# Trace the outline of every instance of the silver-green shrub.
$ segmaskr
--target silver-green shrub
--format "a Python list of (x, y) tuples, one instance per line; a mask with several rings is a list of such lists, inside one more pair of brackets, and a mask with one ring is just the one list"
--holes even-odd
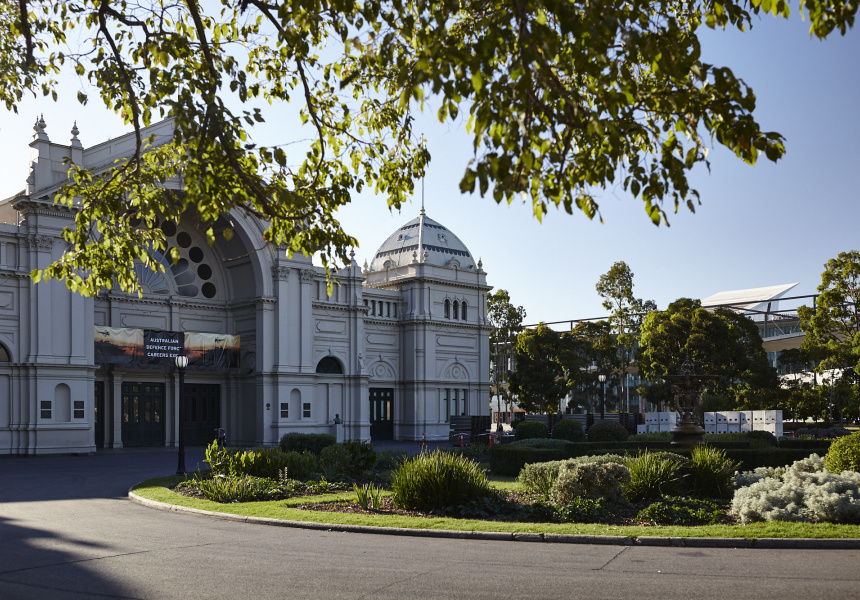
[(773, 520), (815, 522), (860, 523), (860, 473), (847, 471), (840, 474), (831, 473), (823, 469), (823, 459), (815, 454), (787, 467), (782, 479), (766, 477), (749, 486), (737, 489), (732, 502), (731, 513), (740, 517), (742, 523)]
[(564, 466), (573, 466), (579, 464), (602, 464), (610, 462), (623, 463), (623, 457), (613, 454), (605, 454), (607, 455), (586, 456), (565, 460), (526, 464), (520, 472), (517, 480), (530, 492), (548, 495), (558, 476), (560, 469)]
[(556, 479), (550, 490), (549, 496), (551, 501), (558, 504), (567, 504), (577, 498), (585, 498), (591, 499), (606, 498), (609, 502), (621, 501), (624, 496), (624, 486), (629, 482), (630, 474), (626, 467), (619, 463), (609, 462), (605, 463), (566, 464), (562, 466)]
[(782, 479), (785, 473), (786, 467), (759, 467), (751, 471), (735, 472), (732, 481), (733, 487), (736, 489), (743, 487), (747, 487), (765, 478)]

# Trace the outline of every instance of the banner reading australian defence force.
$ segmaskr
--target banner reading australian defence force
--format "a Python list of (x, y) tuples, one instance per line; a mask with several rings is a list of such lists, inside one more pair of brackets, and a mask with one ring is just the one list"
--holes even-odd
[(106, 327), (96, 326), (95, 331), (95, 362), (99, 364), (118, 364), (130, 366), (169, 366), (174, 364), (175, 357), (183, 354), (188, 357), (189, 367), (215, 368), (232, 368), (238, 366), (240, 342), (239, 336), (188, 332), (168, 332), (164, 331)]

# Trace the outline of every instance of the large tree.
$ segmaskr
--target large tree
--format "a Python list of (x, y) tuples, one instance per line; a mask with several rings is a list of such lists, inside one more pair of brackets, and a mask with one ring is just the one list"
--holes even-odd
[[(187, 210), (196, 211), (205, 224), (238, 209), (268, 222), (267, 238), (293, 251), (320, 252), (326, 266), (347, 261), (348, 248), (356, 243), (339, 224), (334, 213), (358, 191), (371, 188), (395, 208), (409, 196), (431, 157), (412, 131), (414, 114), (430, 97), (443, 122), (466, 112), (476, 155), (461, 175), (461, 190), (491, 195), (498, 202), (522, 198), (540, 219), (551, 205), (599, 216), (594, 190), (617, 184), (642, 200), (648, 217), (657, 225), (682, 204), (693, 209), (699, 197), (688, 181), (690, 169), (707, 164), (707, 140), (712, 139), (751, 164), (762, 155), (775, 162), (785, 152), (781, 134), (762, 131), (754, 117), (755, 95), (729, 68), (702, 62), (699, 37), (701, 26), (746, 29), (760, 12), (788, 15), (787, 3), (756, 0), (658, 0), (545, 2), (538, 0), (259, 0), (0, 0), (0, 101), (15, 111), (27, 93), (57, 96), (59, 75), (70, 74), (87, 83), (77, 95), (82, 104), (96, 98), (134, 129), (136, 144), (131, 156), (103, 174), (72, 167), (69, 184), (57, 198), (77, 210), (74, 230), (66, 232), (70, 250), (40, 275), (64, 280), (72, 288), (88, 294), (118, 284), (127, 291), (138, 287), (133, 264), (137, 259), (154, 269), (163, 268), (150, 254), (165, 244), (159, 229), (131, 227), (138, 217), (150, 226), (161, 217), (178, 221)], [(857, 8), (856, 0), (807, 0), (800, 5), (817, 37), (851, 28)], [(142, 130), (153, 118), (174, 117), (176, 139), (149, 152)], [(164, 182), (181, 175), (182, 194), (164, 193)], [(284, 119), (278, 105), (288, 103), (299, 110), (297, 120)], [(254, 140), (263, 128), (277, 139), (265, 146)], [(289, 145), (310, 136), (308, 145)]]
[(626, 403), (627, 392), (626, 388), (627, 372), (634, 361), (633, 354), (644, 316), (649, 312), (656, 309), (656, 304), (651, 300), (644, 301), (633, 295), (633, 272), (623, 260), (613, 264), (608, 272), (600, 276), (596, 289), (603, 301), (603, 308), (611, 312), (610, 321), (614, 328), (620, 371), (618, 375), (621, 410), (627, 410)]
[(518, 335), (517, 339), (515, 359), (516, 370), (510, 375), (510, 389), (517, 397), (518, 404), (528, 412), (546, 413), (557, 412), (560, 400), (567, 394), (564, 364), (559, 360), (562, 349), (560, 335), (541, 322), (537, 327), (527, 329)]
[(492, 328), (490, 332), (490, 359), (493, 366), (491, 376), (492, 387), (493, 393), (499, 396), (499, 403), (503, 399), (507, 405), (511, 402), (511, 394), (507, 384), (512, 361), (515, 353), (518, 334), (523, 331), (522, 322), (526, 315), (525, 309), (521, 306), (515, 306), (511, 301), (509, 291), (500, 289), (495, 292), (487, 292), (487, 316), (489, 323)]
[(563, 362), (567, 376), (566, 383), (573, 403), (591, 412), (599, 407), (599, 395), (601, 391), (601, 385), (598, 380), (598, 375), (601, 370), (607, 375), (607, 381), (603, 384), (606, 404), (614, 405), (614, 395), (609, 392), (617, 383), (620, 363), (618, 349), (609, 320), (579, 322), (573, 330), (562, 335), (565, 351)]
[(822, 274), (822, 282), (818, 287), (819, 294), (813, 307), (801, 306), (798, 310), (801, 328), (805, 333), (804, 350), (816, 357), (816, 367), (818, 372), (828, 369), (847, 367), (851, 369), (855, 375), (860, 375), (860, 311), (857, 306), (860, 301), (860, 252), (856, 251), (842, 252), (835, 258), (828, 261)]
[(778, 386), (776, 372), (768, 362), (756, 324), (744, 315), (722, 308), (707, 310), (702, 307), (700, 301), (683, 298), (670, 304), (666, 311), (651, 311), (643, 321), (638, 364), (640, 374), (657, 386), (664, 376), (678, 374), (681, 365), (689, 356), (703, 374), (717, 376), (705, 387), (709, 392), (735, 396), (735, 406), (753, 409), (752, 403), (766, 401), (765, 395), (774, 391)]

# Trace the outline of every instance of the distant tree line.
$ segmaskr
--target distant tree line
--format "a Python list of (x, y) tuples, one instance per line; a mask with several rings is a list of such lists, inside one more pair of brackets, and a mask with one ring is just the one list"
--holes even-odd
[(627, 375), (637, 371), (641, 379), (635, 390), (653, 411), (673, 409), (672, 389), (663, 379), (678, 373), (683, 362), (690, 359), (698, 372), (713, 375), (703, 392), (703, 410), (742, 410), (783, 409), (785, 418), (839, 420), (858, 417), (860, 373), (860, 315), (857, 311), (857, 297), (860, 292), (860, 252), (851, 250), (826, 263), (815, 307), (801, 306), (797, 314), (805, 337), (801, 347), (780, 352), (775, 366), (768, 360), (757, 324), (747, 316), (727, 308), (705, 309), (699, 300), (680, 298), (661, 311), (653, 301), (636, 298), (633, 293), (633, 273), (626, 263), (617, 261), (595, 286), (610, 314), (605, 320), (578, 322), (570, 331), (558, 332), (542, 323), (533, 328), (523, 329), (524, 309), (514, 306), (505, 289), (490, 295), (490, 319), (495, 328), (491, 342), (492, 352), (505, 354), (504, 386), (496, 386), (506, 402), (515, 399), (520, 408), (532, 413), (557, 413), (565, 396), (568, 407), (589, 412), (599, 411), (600, 393), (599, 372), (606, 375), (604, 403), (607, 411), (628, 411)]

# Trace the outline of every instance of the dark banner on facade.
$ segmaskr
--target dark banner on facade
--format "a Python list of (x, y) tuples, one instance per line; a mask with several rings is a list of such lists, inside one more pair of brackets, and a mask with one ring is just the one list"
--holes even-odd
[(185, 351), (184, 342), (185, 334), (181, 332), (169, 332), (154, 330), (143, 330), (143, 352), (146, 362), (150, 363), (155, 362), (161, 362), (161, 359), (167, 359), (170, 363), (175, 364), (175, 358), (180, 355), (184, 355)]
[(130, 366), (172, 366), (175, 362), (175, 357), (182, 354), (187, 355), (189, 367), (213, 368), (218, 369), (238, 367), (240, 340), (239, 336), (188, 332), (170, 332), (121, 328), (95, 327), (95, 363), (100, 364), (118, 364)]

